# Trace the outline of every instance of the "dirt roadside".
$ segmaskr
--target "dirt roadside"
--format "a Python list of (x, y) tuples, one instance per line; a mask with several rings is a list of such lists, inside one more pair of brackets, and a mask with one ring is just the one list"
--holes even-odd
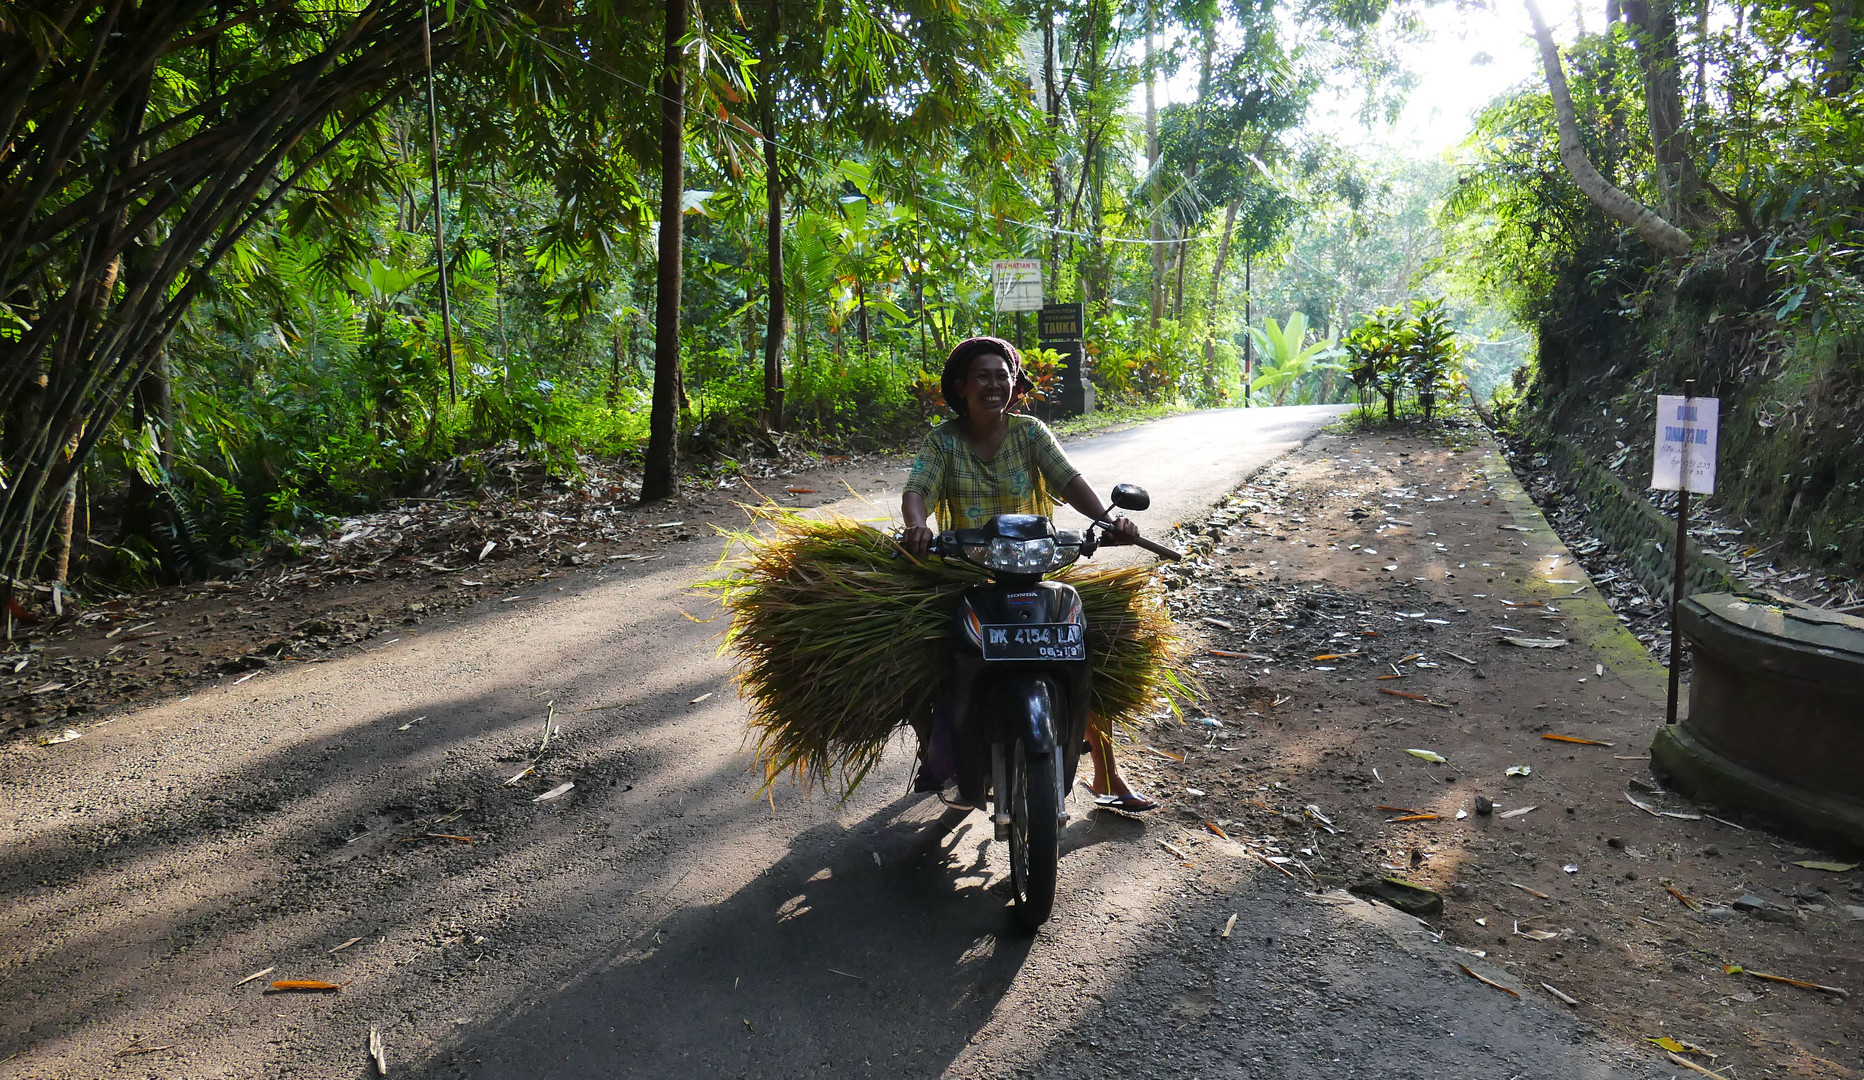
[[(752, 459), (684, 482), (680, 497), (648, 507), (638, 506), (639, 470), (580, 455), (578, 478), (551, 475), (534, 461), (488, 452), (477, 462), (476, 479), (456, 473), (432, 495), (389, 500), (381, 510), (333, 520), (327, 530), (294, 538), (295, 551), (277, 544), (224, 577), (54, 607), (48, 589), (26, 594), (10, 640), (0, 640), (0, 739), (21, 732), (34, 741), (87, 729), (121, 706), (162, 700), (211, 683), (293, 663), (318, 663), (493, 600), (501, 602), (520, 586), (594, 578), (614, 563), (662, 559), (671, 548), (745, 526), (741, 504), (769, 501), (802, 510), (898, 489), (911, 458), (885, 454), (835, 454), (786, 449), (784, 457)], [(1144, 421), (1112, 419), (1064, 426), (1070, 438), (1119, 432)]]
[(1663, 1037), (1690, 1048), (1692, 1061), (1734, 1076), (1859, 1077), (1864, 1025), (1856, 1000), (1723, 972), (1731, 964), (1858, 992), (1864, 985), (1864, 876), (1796, 865), (1832, 859), (1661, 791), (1650, 779), (1646, 746), (1663, 713), (1663, 674), (1605, 605), (1521, 489), (1486, 433), (1465, 429), (1441, 433), (1326, 433), (1266, 470), (1199, 524), (1198, 558), (1171, 578), (1178, 617), (1200, 637), (1199, 669), (1213, 693), (1207, 712), (1159, 725), (1125, 756), (1134, 781), (1168, 798), (1179, 825), (1194, 832), (1224, 832), (1293, 875), (1327, 887), (1397, 876), (1444, 894), (1445, 912), (1428, 920), (1447, 942), (1511, 973), (1526, 992), (1577, 999), (1576, 1016), (1636, 1044)]
[(661, 559), (671, 548), (745, 526), (740, 504), (769, 498), (787, 507), (808, 508), (898, 485), (902, 463), (889, 456), (828, 456), (751, 465), (715, 480), (687, 483), (681, 498), (645, 508), (633, 502), (639, 479), (630, 471), (587, 459), (581, 482), (565, 483), (522, 461), (457, 494), (397, 501), (380, 511), (337, 520), (326, 534), (301, 538), (297, 554), (272, 557), (229, 578), (126, 594), (54, 616), (42, 596), (34, 606), (46, 621), (16, 626), (15, 641), (0, 643), (0, 736), (22, 731), (33, 741), (54, 738), (107, 721), (113, 708), (156, 701), (209, 684), (295, 663), (315, 663), (396, 638), (411, 628), (489, 602), (523, 603), (512, 590), (554, 580), (561, 586), (598, 576), (615, 564)]

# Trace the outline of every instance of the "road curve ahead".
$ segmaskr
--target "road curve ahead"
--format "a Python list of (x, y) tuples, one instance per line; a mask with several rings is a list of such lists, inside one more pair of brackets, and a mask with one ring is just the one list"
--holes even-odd
[[(1349, 408), (1345, 405), (1203, 410), (1068, 443), (1065, 449), (1104, 499), (1116, 483), (1134, 483), (1147, 488), (1153, 499), (1151, 509), (1136, 516), (1144, 527), (1159, 531), (1198, 515), (1267, 462), (1296, 447)], [(1084, 519), (1065, 509), (1058, 517), (1061, 527), (1077, 527)]]
[[(720, 554), (712, 539), (665, 545), (666, 559), (612, 563), (589, 577), (541, 580), (453, 621), (411, 627), (359, 654), (271, 671), (130, 712), (53, 751), (0, 755), (0, 889), (10, 916), (0, 956), (8, 981), (0, 1017), (0, 1076), (8, 1080), (100, 1075), (357, 1077), (371, 1028), (384, 1039), (392, 1076), (520, 1078), (1103, 1075), (1096, 1032), (1109, 1009), (1156, 1011), (1158, 1043), (1121, 1049), (1119, 1075), (1348, 1076), (1605, 1076), (1571, 1027), (1330, 915), (1273, 874), (1216, 910), (1156, 841), (1176, 825), (1078, 813), (1068, 831), (1057, 917), (1035, 938), (1014, 931), (1000, 889), (1004, 859), (984, 820), (905, 795), (910, 753), (900, 746), (847, 802), (781, 786), (759, 801), (710, 601), (691, 590)], [(1124, 480), (1152, 489), (1149, 529), (1190, 517), (1254, 468), (1313, 433), (1334, 409), (1193, 413), (1068, 445), (1101, 492)], [(1222, 912), (1241, 913), (1234, 939), (1263, 1014), (1311, 1018), (1297, 1042), (1211, 1011), (1209, 988), (1183, 989), (1184, 998), (1129, 1000), (1134, 971), (1210, 935)], [(1268, 988), (1307, 986), (1321, 969), (1357, 998), (1352, 1011)], [(320, 979), (344, 985), (334, 994), (271, 993), (271, 979)], [(547, 717), (555, 717), (548, 751), (528, 774)]]
[[(1295, 448), (1349, 408), (1341, 405), (1200, 410), (1111, 432), (1064, 440), (1064, 449), (1104, 501), (1117, 483), (1133, 483), (1147, 489), (1152, 499), (1149, 510), (1132, 515), (1148, 534), (1162, 534), (1173, 525), (1198, 515), (1266, 463)], [(898, 522), (900, 492), (896, 489), (865, 501), (843, 500), (823, 510), (867, 519), (881, 509)], [(1104, 549), (1096, 558), (1098, 563), (1153, 558), (1138, 550)], [(1058, 528), (1081, 528), (1087, 519), (1064, 505), (1056, 513)]]

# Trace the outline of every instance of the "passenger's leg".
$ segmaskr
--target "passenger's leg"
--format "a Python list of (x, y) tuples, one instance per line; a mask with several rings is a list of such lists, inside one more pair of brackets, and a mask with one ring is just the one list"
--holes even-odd
[(1158, 803), (1134, 791), (1119, 773), (1110, 737), (1091, 724), (1088, 739), (1095, 774), (1090, 790), (1098, 796), (1109, 797), (1115, 801), (1109, 804), (1117, 808), (1136, 811), (1154, 809)]

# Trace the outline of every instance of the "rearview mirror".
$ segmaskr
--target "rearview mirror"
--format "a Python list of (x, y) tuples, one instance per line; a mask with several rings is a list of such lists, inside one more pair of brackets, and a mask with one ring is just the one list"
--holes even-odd
[(1112, 489), (1110, 500), (1113, 506), (1120, 509), (1137, 512), (1146, 510), (1150, 504), (1149, 494), (1143, 488), (1130, 484), (1119, 484)]

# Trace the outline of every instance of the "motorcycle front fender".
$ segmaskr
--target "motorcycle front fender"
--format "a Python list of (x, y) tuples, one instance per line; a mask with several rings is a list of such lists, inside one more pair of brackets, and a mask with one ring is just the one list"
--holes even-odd
[(1044, 756), (1054, 753), (1057, 746), (1057, 728), (1062, 719), (1057, 712), (1063, 698), (1050, 676), (1034, 673), (1006, 680), (1001, 688), (1003, 733), (1006, 739), (1012, 735), (1023, 738), (1030, 754)]

